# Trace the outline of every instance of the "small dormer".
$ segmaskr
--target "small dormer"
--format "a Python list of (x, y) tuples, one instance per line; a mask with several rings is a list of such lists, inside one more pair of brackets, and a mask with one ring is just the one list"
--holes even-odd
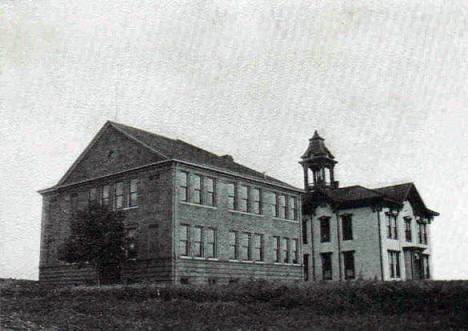
[[(309, 139), (309, 145), (305, 153), (301, 157), (302, 159), (299, 163), (303, 166), (304, 172), (305, 191), (313, 190), (317, 188), (337, 188), (339, 183), (334, 180), (334, 167), (337, 162), (334, 159), (333, 155), (324, 144), (324, 139), (320, 137), (317, 131), (315, 131), (313, 137)], [(314, 181), (309, 184), (309, 173)]]

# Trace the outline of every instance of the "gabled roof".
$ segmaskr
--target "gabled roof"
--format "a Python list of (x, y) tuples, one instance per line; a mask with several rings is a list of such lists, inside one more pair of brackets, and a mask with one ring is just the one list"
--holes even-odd
[(415, 183), (403, 183), (405, 184), (400, 184), (374, 189), (377, 191), (389, 197), (402, 203), (403, 201), (408, 200), (414, 203), (426, 213), (432, 216), (438, 216), (440, 213), (431, 210), (425, 206), (424, 202), (421, 197), (414, 184)]
[(266, 176), (262, 173), (242, 165), (233, 161), (233, 158), (229, 155), (220, 156), (178, 139), (173, 139), (160, 135), (112, 121), (107, 121), (92, 141), (59, 182), (57, 187), (64, 183), (69, 175), (91, 147), (99, 138), (103, 133), (107, 127), (111, 126), (128, 137), (146, 148), (168, 160), (183, 161), (197, 165), (210, 167), (216, 170), (222, 170), (232, 172), (232, 173), (248, 177), (268, 183), (279, 185), (297, 191), (302, 191), (302, 190), (288, 184), (270, 176)]
[(425, 206), (423, 201), (416, 189), (414, 183), (406, 183), (402, 184), (373, 189), (366, 188), (358, 185), (339, 188), (335, 189), (327, 188), (320, 188), (310, 193), (306, 194), (307, 203), (311, 203), (313, 199), (317, 199), (318, 195), (325, 196), (333, 205), (345, 208), (369, 205), (378, 202), (383, 202), (395, 206), (401, 206), (406, 199), (414, 203), (421, 210), (426, 214), (433, 216), (438, 216), (438, 213), (429, 209)]

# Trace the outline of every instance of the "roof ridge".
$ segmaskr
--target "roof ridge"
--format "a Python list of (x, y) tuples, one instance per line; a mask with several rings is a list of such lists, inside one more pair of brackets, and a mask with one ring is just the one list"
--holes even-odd
[(173, 141), (176, 141), (176, 139), (170, 138), (166, 136), (159, 134), (146, 130), (135, 127), (121, 123), (109, 120), (107, 121), (111, 123), (111, 124), (119, 126), (123, 126), (123, 127), (132, 129), (136, 130), (149, 134), (162, 138)]

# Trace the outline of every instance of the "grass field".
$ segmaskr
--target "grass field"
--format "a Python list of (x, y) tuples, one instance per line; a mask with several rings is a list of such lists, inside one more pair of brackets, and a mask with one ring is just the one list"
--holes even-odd
[(178, 286), (159, 288), (154, 285), (142, 284), (129, 286), (85, 287), (57, 287), (45, 286), (33, 281), (2, 280), (0, 284), (0, 313), (2, 330), (288, 330), (430, 330), (468, 330), (468, 282), (461, 281), (445, 282), (371, 282), (363, 281), (340, 283), (313, 283), (288, 286), (261, 281), (255, 281), (233, 285), (204, 287)]

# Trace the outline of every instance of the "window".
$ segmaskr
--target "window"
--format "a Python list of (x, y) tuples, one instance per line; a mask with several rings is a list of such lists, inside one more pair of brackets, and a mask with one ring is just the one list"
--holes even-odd
[(430, 279), (430, 274), (429, 259), (429, 255), (425, 255), (421, 256), (423, 257), (423, 278), (426, 279)]
[(229, 183), (227, 184), (228, 200), (228, 209), (233, 210), (237, 209), (236, 208), (236, 204), (235, 189), (235, 184), (233, 183)]
[(249, 189), (247, 186), (243, 185), (242, 184), (239, 188), (240, 203), (239, 204), (239, 210), (245, 212), (249, 211), (249, 201), (248, 194)]
[(354, 251), (343, 252), (344, 267), (345, 279), (354, 279), (355, 277), (354, 257)]
[(195, 227), (193, 233), (193, 256), (198, 257), (202, 257), (203, 255), (203, 229), (200, 227)]
[(128, 229), (127, 232), (127, 257), (128, 259), (133, 260), (137, 258), (137, 254), (136, 237), (136, 229)]
[(273, 216), (277, 217), (279, 216), (279, 212), (278, 203), (279, 197), (278, 193), (273, 193), (273, 198), (271, 206), (271, 211)]
[(329, 217), (324, 217), (320, 218), (320, 232), (321, 242), (329, 242), (330, 240), (330, 224)]
[(419, 243), (426, 244), (427, 244), (427, 231), (426, 224), (421, 222), (419, 224), (418, 222), (419, 234)]
[(124, 183), (122, 182), (117, 182), (115, 186), (115, 206), (114, 204), (115, 209), (122, 209), (124, 205), (124, 193), (123, 189), (124, 187)]
[(283, 238), (283, 248), (282, 246), (283, 252), (283, 263), (289, 263), (290, 261), (290, 245), (289, 238)]
[(185, 277), (181, 277), (183, 278), (180, 278), (180, 284), (185, 285), (189, 284), (189, 278)]
[(297, 220), (298, 219), (297, 206), (297, 198), (295, 197), (290, 197), (289, 200), (289, 209), (288, 207), (289, 213), (289, 218), (293, 220)]
[(303, 219), (302, 222), (302, 232), (303, 244), (307, 244), (308, 243), (307, 228), (307, 220)]
[(215, 204), (215, 186), (214, 179), (212, 178), (207, 177), (204, 182), (206, 191), (206, 199), (205, 204), (210, 206), (214, 206)]
[(286, 218), (286, 196), (284, 195), (280, 195), (279, 198), (279, 217), (282, 218)]
[(241, 260), (250, 261), (251, 259), (250, 250), (251, 242), (250, 244), (251, 238), (251, 237), (250, 233), (241, 233), (240, 242), (240, 258)]
[(322, 268), (322, 276), (323, 280), (331, 280), (332, 278), (332, 268), (331, 257), (332, 253), (321, 253), (320, 256), (321, 256)]
[(234, 260), (238, 260), (239, 259), (238, 244), (238, 232), (234, 231), (230, 231), (229, 234), (230, 255), (230, 259)]
[(297, 239), (293, 239), (291, 242), (291, 249), (292, 263), (294, 264), (298, 264), (298, 241)]
[(90, 206), (96, 203), (97, 197), (97, 189), (95, 188), (91, 188), (88, 195), (88, 205)]
[(216, 233), (215, 229), (209, 228), (207, 229), (206, 230), (206, 252), (205, 256), (208, 258), (215, 258), (216, 256)]
[(76, 212), (78, 208), (78, 194), (76, 193), (72, 193), (71, 196), (71, 209), (72, 213), (76, 213)]
[(193, 175), (192, 180), (192, 191), (191, 202), (195, 203), (200, 204), (202, 203), (201, 186), (201, 176), (199, 175)]
[(254, 234), (253, 256), (253, 260), (256, 261), (262, 261), (264, 260), (263, 249), (263, 234)]
[(389, 250), (388, 253), (389, 266), (390, 276), (392, 278), (400, 278), (400, 252), (396, 251), (393, 251)]
[(278, 263), (281, 261), (281, 250), (280, 237), (278, 236), (274, 236), (273, 239), (274, 242), (273, 242), (275, 262)]
[(304, 264), (304, 280), (307, 281), (309, 280), (309, 254), (304, 254), (303, 258)]
[(261, 203), (261, 193), (260, 189), (256, 188), (255, 187), (252, 191), (252, 197), (253, 201), (252, 206), (252, 212), (256, 214), (262, 214)]
[(407, 242), (411, 242), (412, 240), (412, 235), (411, 224), (412, 226), (411, 218), (407, 217), (405, 219), (405, 238)]
[(190, 227), (187, 225), (181, 225), (180, 228), (180, 235), (179, 233), (180, 241), (180, 252), (181, 256), (188, 256), (190, 255), (189, 248), (189, 233)]
[(110, 204), (110, 186), (108, 185), (104, 185), (102, 191), (102, 205), (105, 206), (109, 206)]
[(352, 224), (352, 220), (351, 215), (343, 215), (342, 218), (342, 226), (343, 240), (352, 240), (353, 238)]
[(129, 207), (136, 207), (138, 203), (138, 179), (131, 179), (130, 183), (129, 198)]
[(188, 173), (181, 171), (177, 173), (178, 186), (178, 190), (179, 200), (182, 201), (187, 202), (188, 200)]
[(391, 239), (398, 239), (397, 224), (397, 216), (391, 213), (386, 213), (386, 221), (388, 238)]

